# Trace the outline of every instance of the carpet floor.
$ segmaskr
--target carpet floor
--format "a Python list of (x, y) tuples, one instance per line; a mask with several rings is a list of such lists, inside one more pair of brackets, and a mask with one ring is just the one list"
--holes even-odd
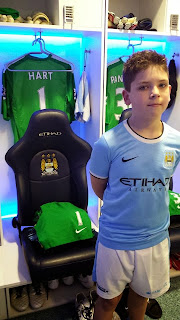
[[(171, 278), (171, 286), (169, 291), (165, 294), (157, 299), (162, 309), (162, 315), (161, 320), (180, 320), (180, 277), (174, 277), (176, 278)], [(12, 319), (16, 320), (70, 320), (74, 319), (75, 310), (74, 303), (69, 304), (53, 308), (40, 311), (25, 315), (18, 317)], [(144, 320), (147, 320), (152, 319), (147, 316), (145, 316)]]

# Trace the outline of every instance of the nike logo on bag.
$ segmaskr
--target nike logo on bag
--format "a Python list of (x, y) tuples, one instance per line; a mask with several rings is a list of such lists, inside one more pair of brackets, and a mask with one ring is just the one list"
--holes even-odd
[(137, 156), (132, 158), (126, 159), (125, 160), (123, 156), (122, 161), (123, 162), (127, 162), (132, 160), (136, 158), (137, 158)]
[(77, 234), (81, 232), (88, 227), (85, 227), (79, 230), (76, 229), (75, 231)]

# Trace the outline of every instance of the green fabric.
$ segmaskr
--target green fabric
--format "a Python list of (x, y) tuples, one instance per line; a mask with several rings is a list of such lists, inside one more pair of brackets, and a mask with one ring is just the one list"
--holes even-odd
[(10, 8), (0, 8), (0, 14), (6, 15), (10, 15), (15, 19), (17, 19), (19, 16), (19, 12), (17, 10)]
[[(75, 93), (74, 73), (67, 71), (71, 70), (71, 66), (68, 64), (53, 58), (53, 55), (49, 55), (48, 57), (44, 58), (35, 57), (27, 54), (25, 57), (10, 65), (9, 68), (13, 70), (26, 70), (21, 72), (12, 72), (7, 69), (3, 74), (3, 79), (2, 112), (4, 120), (11, 120), (11, 124), (14, 136), (14, 143), (16, 143), (24, 134), (28, 126), (31, 115), (36, 111), (42, 109), (56, 109), (64, 111), (67, 115), (70, 122), (74, 121)], [(53, 71), (45, 71), (47, 70), (55, 70)], [(61, 72), (57, 70), (65, 70)]]
[[(37, 223), (34, 227), (36, 231), (39, 241), (44, 248), (47, 249), (68, 243), (86, 239), (93, 237), (91, 226), (91, 221), (86, 211), (80, 208), (79, 208), (68, 202), (51, 202), (41, 206), (39, 211), (37, 211), (35, 215), (35, 219)], [(37, 217), (39, 217), (38, 222)]]
[(112, 128), (116, 126), (119, 122), (121, 114), (122, 114), (123, 110), (124, 110), (130, 107), (125, 104), (122, 94), (122, 90), (124, 89), (123, 78), (122, 80), (123, 68), (124, 63), (121, 58), (118, 61), (109, 65), (107, 69), (107, 73), (106, 94), (106, 106), (105, 127), (105, 131), (107, 131)]
[(169, 202), (169, 206), (170, 216), (176, 215), (180, 215), (180, 194), (169, 190), (169, 197), (170, 201)]

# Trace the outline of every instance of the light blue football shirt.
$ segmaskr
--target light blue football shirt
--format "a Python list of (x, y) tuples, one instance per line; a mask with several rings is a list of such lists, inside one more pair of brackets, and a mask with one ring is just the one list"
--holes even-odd
[(99, 241), (107, 247), (115, 249), (130, 250), (142, 249), (153, 246), (159, 243), (168, 236), (168, 229), (170, 220), (169, 215), (169, 199), (168, 192), (170, 179), (174, 172), (180, 160), (180, 133), (163, 122), (164, 128), (163, 133), (159, 138), (153, 139), (147, 139), (140, 136), (133, 131), (125, 120), (107, 132), (95, 143), (90, 160), (90, 172), (93, 176), (101, 178), (108, 178), (108, 183), (104, 193), (102, 211), (99, 221)]

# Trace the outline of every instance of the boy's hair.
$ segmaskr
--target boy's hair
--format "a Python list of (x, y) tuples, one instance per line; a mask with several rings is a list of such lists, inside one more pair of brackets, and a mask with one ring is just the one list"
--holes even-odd
[(159, 54), (155, 51), (151, 50), (144, 50), (139, 52), (132, 54), (124, 64), (123, 73), (123, 80), (125, 89), (129, 92), (130, 92), (131, 88), (131, 84), (134, 80), (137, 74), (142, 71), (146, 70), (148, 67), (152, 66), (156, 66), (156, 65), (161, 68), (168, 74), (169, 74), (168, 70), (167, 61), (165, 55)]

